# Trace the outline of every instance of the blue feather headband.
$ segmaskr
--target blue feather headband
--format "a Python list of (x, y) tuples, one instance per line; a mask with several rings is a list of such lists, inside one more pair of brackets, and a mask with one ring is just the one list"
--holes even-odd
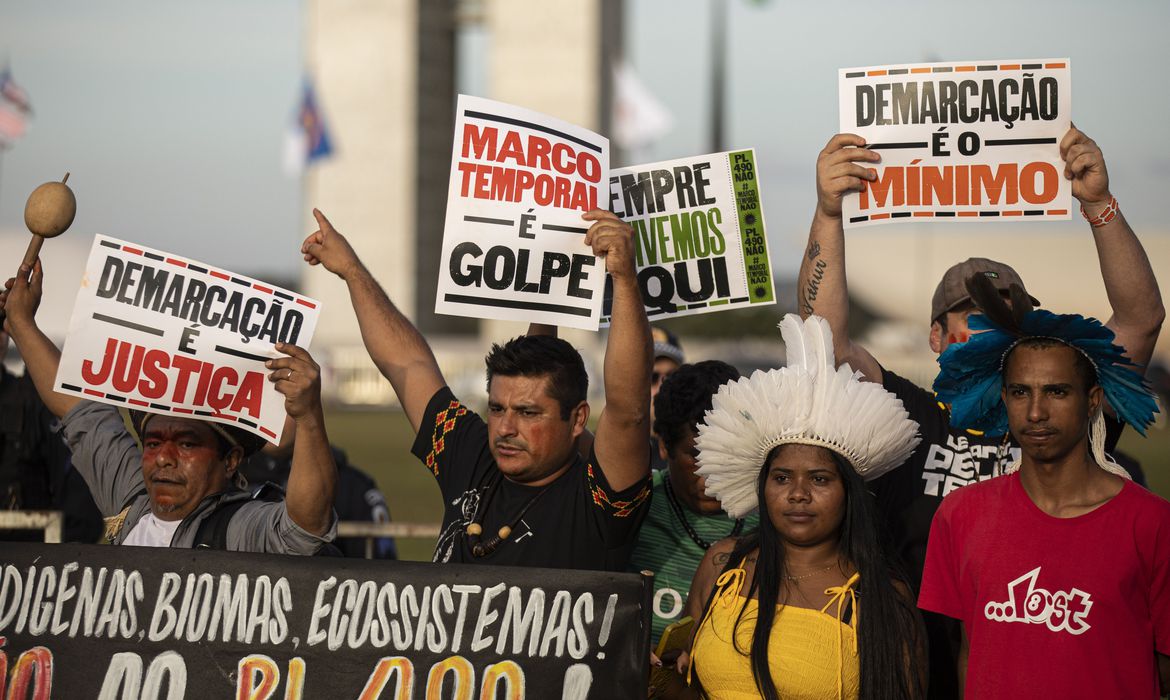
[(950, 345), (939, 357), (940, 372), (933, 385), (939, 400), (951, 406), (951, 425), (979, 430), (995, 435), (1008, 433), (1007, 411), (1001, 399), (1003, 366), (1008, 355), (1020, 341), (1035, 337), (1050, 338), (1070, 346), (1088, 358), (1096, 370), (1105, 397), (1119, 419), (1130, 425), (1143, 436), (1158, 410), (1153, 394), (1145, 378), (1130, 369), (1137, 366), (1125, 357), (1123, 348), (1113, 343), (1115, 334), (1096, 319), (1074, 314), (1054, 314), (1043, 309), (1027, 312), (1019, 321), (1018, 335), (1013, 335), (982, 315), (970, 315), (967, 326), (974, 332), (967, 342)]

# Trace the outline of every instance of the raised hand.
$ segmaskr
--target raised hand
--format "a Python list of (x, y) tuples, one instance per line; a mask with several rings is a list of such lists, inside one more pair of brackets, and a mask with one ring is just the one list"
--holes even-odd
[(319, 229), (307, 237), (302, 244), (301, 251), (306, 262), (311, 265), (323, 265), (326, 269), (344, 279), (360, 266), (361, 262), (347, 239), (338, 232), (320, 210), (314, 208), (313, 213), (317, 221)]
[(285, 408), (288, 415), (297, 420), (321, 411), (321, 398), (320, 369), (308, 351), (298, 346), (284, 343), (276, 343), (276, 350), (288, 356), (268, 360), (265, 364), (270, 371), (269, 380), (273, 382), (276, 390), (285, 397)]
[(858, 161), (873, 163), (880, 161), (880, 153), (863, 148), (866, 144), (862, 137), (852, 134), (836, 134), (828, 143), (818, 156), (816, 172), (816, 183), (818, 199), (818, 213), (829, 218), (840, 218), (842, 214), (842, 198), (850, 192), (860, 191), (863, 187), (863, 181), (872, 181), (876, 179), (876, 172), (858, 164)]
[(8, 279), (4, 284), (4, 289), (0, 296), (0, 319), (3, 319), (4, 329), (11, 332), (12, 325), (21, 323), (32, 324), (42, 296), (43, 270), (39, 257), (30, 269), (28, 265), (21, 265), (17, 277)]
[(1065, 162), (1064, 177), (1071, 181), (1073, 195), (1086, 207), (1086, 211), (1091, 215), (1097, 213), (1087, 211), (1095, 205), (1105, 206), (1112, 198), (1109, 188), (1109, 178), (1101, 148), (1090, 138), (1074, 126), (1064, 136), (1059, 147), (1061, 156)]
[(585, 243), (592, 247), (594, 254), (604, 258), (607, 272), (616, 280), (636, 279), (634, 255), (633, 230), (631, 226), (609, 211), (595, 209), (581, 216), (585, 220), (594, 222), (586, 233)]

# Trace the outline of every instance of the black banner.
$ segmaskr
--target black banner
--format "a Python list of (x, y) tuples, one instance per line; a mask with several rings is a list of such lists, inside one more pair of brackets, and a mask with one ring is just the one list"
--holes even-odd
[(577, 700), (646, 697), (649, 581), (634, 574), (297, 557), (129, 547), (3, 543), (0, 552), (0, 698), (235, 698), (244, 699), (351, 698), (355, 700), (563, 698)]

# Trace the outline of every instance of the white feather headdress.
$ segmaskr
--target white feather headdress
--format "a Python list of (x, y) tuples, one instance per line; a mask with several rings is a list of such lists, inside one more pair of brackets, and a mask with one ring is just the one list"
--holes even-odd
[(787, 314), (779, 325), (788, 352), (786, 368), (761, 371), (722, 386), (713, 398), (712, 408), (697, 429), (698, 473), (706, 477), (706, 493), (719, 499), (728, 516), (739, 518), (757, 509), (757, 479), (769, 452), (778, 445), (794, 443), (822, 446), (843, 456), (865, 480), (876, 478), (904, 462), (919, 443), (918, 424), (910, 419), (900, 400), (877, 384), (860, 381), (860, 376), (847, 365), (835, 368), (831, 329), (824, 319), (815, 315), (802, 322), (796, 314)]

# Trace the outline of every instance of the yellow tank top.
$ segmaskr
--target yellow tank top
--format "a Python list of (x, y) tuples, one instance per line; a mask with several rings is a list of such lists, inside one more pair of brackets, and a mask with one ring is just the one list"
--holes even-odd
[[(778, 604), (768, 646), (771, 674), (780, 698), (807, 700), (858, 698), (860, 682), (860, 664), (857, 651), (856, 627), (858, 616), (857, 595), (853, 587), (860, 578), (856, 572), (844, 585), (825, 590), (832, 599), (819, 611)], [(744, 584), (745, 571), (738, 568), (724, 572), (718, 579), (713, 601), (695, 636), (691, 653), (691, 669), (698, 669), (706, 695), (713, 700), (736, 700), (760, 697), (751, 671), (750, 648), (758, 612), (758, 601), (739, 596)], [(848, 603), (852, 604), (851, 622), (845, 624), (840, 619)], [(742, 608), (743, 617), (737, 629), (735, 624)]]

